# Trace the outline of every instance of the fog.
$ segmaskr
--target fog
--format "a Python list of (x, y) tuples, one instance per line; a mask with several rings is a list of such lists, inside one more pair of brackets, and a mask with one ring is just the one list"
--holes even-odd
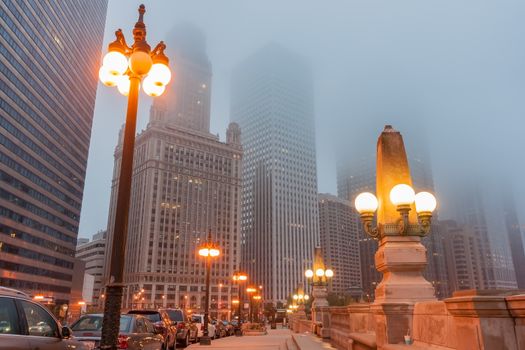
[[(243, 59), (269, 42), (275, 42), (307, 58), (314, 73), (318, 191), (336, 194), (336, 155), (350, 158), (374, 154), (377, 138), (385, 124), (391, 124), (404, 135), (408, 153), (422, 157), (431, 165), (442, 218), (453, 217), (459, 189), (467, 182), (497, 192), (502, 185), (510, 190), (518, 204), (518, 214), (522, 224), (525, 220), (525, 186), (521, 180), (525, 173), (523, 157), (525, 116), (525, 2), (508, 0), (420, 1), (257, 1), (156, 1), (145, 1), (147, 37), (150, 46), (164, 39), (178, 23), (189, 22), (199, 27), (207, 37), (207, 52), (213, 67), (211, 130), (223, 139), (229, 119), (231, 70)], [(120, 127), (124, 120), (127, 100), (116, 91), (99, 84), (79, 235), (85, 238), (106, 227), (113, 165), (113, 153)], [(102, 56), (117, 29), (122, 27), (129, 44), (139, 2), (110, 0)], [(146, 126), (152, 97), (140, 95), (138, 131)]]

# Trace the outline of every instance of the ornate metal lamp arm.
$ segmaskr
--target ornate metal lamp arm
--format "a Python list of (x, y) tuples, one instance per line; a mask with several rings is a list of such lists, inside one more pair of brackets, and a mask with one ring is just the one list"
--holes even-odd
[(373, 238), (376, 239), (379, 237), (379, 232), (380, 234), (378, 227), (374, 227), (373, 224), (374, 213), (362, 213), (361, 215), (361, 219), (363, 224), (363, 228), (366, 233)]

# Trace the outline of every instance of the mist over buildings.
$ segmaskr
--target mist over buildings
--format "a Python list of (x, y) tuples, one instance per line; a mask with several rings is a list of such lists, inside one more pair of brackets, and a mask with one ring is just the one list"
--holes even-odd
[[(273, 1), (255, 2), (233, 1), (145, 1), (148, 41), (153, 44), (165, 39), (172, 64), (177, 64), (177, 43), (192, 42), (191, 36), (180, 36), (176, 28), (188, 23), (202, 31), (206, 42), (206, 50), (212, 67), (211, 132), (220, 133), (222, 140), (230, 117), (230, 90), (232, 69), (267, 43), (276, 43), (301, 56), (310, 65), (314, 79), (318, 187), (320, 192), (336, 193), (336, 162), (339, 157), (347, 160), (374, 155), (377, 138), (386, 123), (393, 125), (404, 137), (409, 157), (419, 158), (431, 165), (441, 217), (453, 217), (461, 191), (468, 184), (490, 189), (487, 201), (495, 201), (500, 188), (511, 193), (518, 204), (518, 215), (523, 227), (525, 186), (521, 180), (525, 171), (522, 153), (525, 148), (525, 139), (522, 135), (525, 124), (525, 48), (523, 44), (525, 3), (517, 1), (446, 1), (435, 3), (408, 1), (333, 1), (329, 4), (311, 1)], [(114, 150), (119, 129), (124, 120), (126, 100), (117, 91), (98, 90), (80, 230), (80, 236), (87, 236), (106, 226)], [(112, 41), (114, 28), (131, 28), (136, 20), (136, 9), (140, 2), (110, 1), (104, 45)], [(139, 129), (144, 128), (149, 118), (151, 99), (141, 95), (139, 110)]]

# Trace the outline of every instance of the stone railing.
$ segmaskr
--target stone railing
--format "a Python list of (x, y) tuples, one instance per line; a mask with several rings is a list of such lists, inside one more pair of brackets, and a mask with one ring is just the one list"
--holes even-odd
[(442, 349), (481, 350), (499, 349), (512, 350), (525, 349), (525, 294), (513, 295), (509, 292), (487, 291), (477, 291), (471, 290), (458, 293), (452, 298), (443, 300), (445, 301), (417, 303), (414, 310), (413, 325), (413, 331), (414, 345), (429, 346), (429, 345), (438, 346)]
[[(387, 330), (376, 327), (376, 316), (370, 304), (358, 303), (343, 307), (330, 307), (326, 309), (329, 321), (327, 325), (321, 325), (327, 330), (332, 343), (336, 348), (345, 350), (364, 349), (378, 349), (391, 350), (409, 348), (414, 350), (431, 348), (438, 350), (490, 350), (494, 349), (511, 350), (525, 349), (525, 294), (517, 294), (519, 291), (482, 291), (470, 290), (455, 293), (454, 297), (440, 301), (419, 302), (414, 305), (409, 332), (413, 342), (410, 346), (402, 344), (376, 344), (377, 339), (376, 332), (386, 332)], [(295, 319), (293, 330), (299, 332), (310, 331), (315, 332), (316, 325), (306, 319)]]

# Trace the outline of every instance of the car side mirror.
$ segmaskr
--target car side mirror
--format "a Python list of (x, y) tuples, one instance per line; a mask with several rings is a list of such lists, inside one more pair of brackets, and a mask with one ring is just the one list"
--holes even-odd
[(68, 339), (69, 338), (72, 336), (72, 331), (69, 327), (65, 326), (63, 326), (61, 332), (62, 338)]

